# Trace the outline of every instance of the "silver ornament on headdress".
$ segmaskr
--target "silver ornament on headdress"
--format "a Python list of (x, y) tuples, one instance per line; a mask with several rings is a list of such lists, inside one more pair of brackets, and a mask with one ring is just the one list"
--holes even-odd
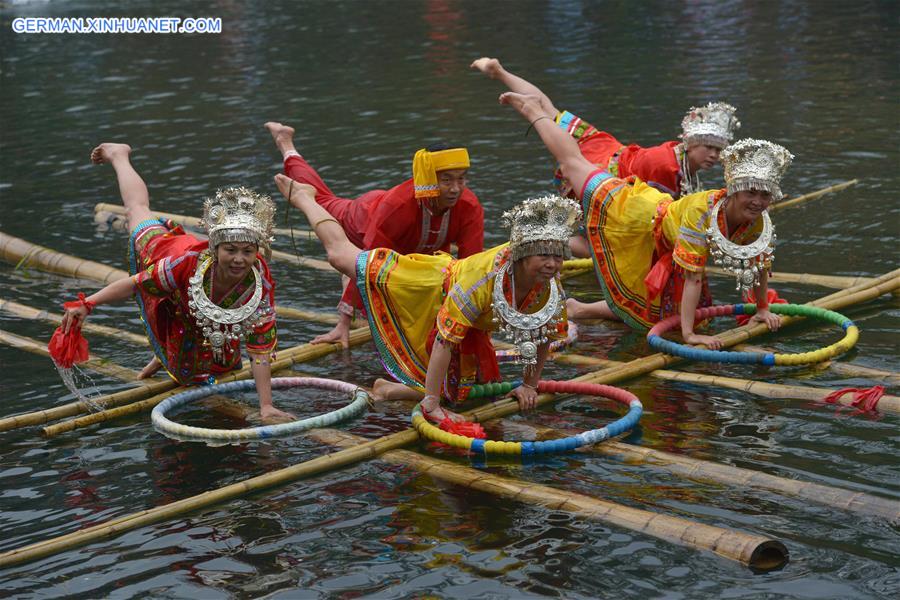
[(581, 207), (574, 201), (557, 195), (550, 195), (526, 200), (503, 214), (504, 223), (510, 227), (510, 240), (511, 260), (515, 261), (527, 256), (546, 254), (571, 258), (568, 241), (582, 215)]
[(680, 136), (687, 147), (698, 144), (704, 144), (724, 148), (730, 143), (736, 130), (740, 127), (740, 123), (734, 115), (737, 109), (729, 104), (721, 102), (711, 102), (701, 107), (692, 107), (682, 120), (682, 132)]
[(215, 198), (207, 198), (204, 203), (204, 213), (200, 223), (207, 229), (212, 249), (222, 242), (249, 242), (257, 244), (260, 248), (268, 251), (272, 238), (275, 205), (268, 196), (260, 195), (245, 187), (234, 187), (217, 191)]
[(710, 255), (716, 264), (725, 271), (734, 275), (736, 279), (736, 289), (742, 293), (749, 291), (759, 285), (760, 275), (774, 259), (774, 253), (776, 238), (773, 224), (767, 211), (762, 211), (763, 229), (758, 238), (752, 243), (745, 245), (736, 244), (725, 237), (718, 226), (718, 216), (721, 208), (729, 199), (715, 204), (710, 216), (710, 223), (706, 232)]
[(792, 161), (793, 155), (783, 147), (768, 141), (746, 138), (734, 143), (725, 149), (721, 157), (728, 196), (740, 191), (755, 189), (771, 193), (775, 201), (780, 200), (782, 196), (780, 182)]
[(195, 271), (189, 280), (189, 296), (188, 304), (190, 313), (196, 322), (203, 336), (212, 349), (214, 362), (225, 365), (225, 356), (231, 347), (229, 342), (238, 339), (243, 333), (265, 321), (270, 310), (267, 303), (262, 300), (263, 293), (262, 278), (256, 266), (251, 267), (255, 280), (253, 295), (248, 302), (236, 308), (224, 308), (217, 305), (208, 297), (203, 287), (204, 275), (214, 262), (212, 257), (208, 256), (200, 261)]

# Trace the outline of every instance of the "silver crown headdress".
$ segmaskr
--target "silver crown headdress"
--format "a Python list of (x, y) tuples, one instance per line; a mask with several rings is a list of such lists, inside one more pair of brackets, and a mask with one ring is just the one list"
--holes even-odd
[(571, 258), (568, 241), (582, 215), (581, 208), (575, 201), (555, 195), (542, 197), (529, 199), (503, 214), (504, 223), (510, 227), (510, 238), (511, 260), (515, 261), (531, 255), (546, 254)]
[(701, 107), (692, 107), (682, 120), (682, 132), (681, 137), (686, 145), (705, 144), (723, 148), (731, 142), (735, 131), (740, 127), (740, 123), (734, 115), (736, 108), (726, 103), (718, 102), (713, 102)]
[(724, 168), (724, 176), (729, 196), (739, 191), (754, 189), (770, 192), (776, 201), (781, 199), (780, 181), (793, 160), (793, 155), (783, 147), (768, 141), (748, 138), (739, 141), (727, 147), (722, 154), (721, 160)]
[(272, 236), (275, 205), (268, 196), (261, 195), (245, 187), (233, 187), (217, 191), (215, 198), (207, 198), (204, 203), (204, 212), (201, 223), (207, 230), (212, 248), (223, 242), (251, 242), (268, 251)]

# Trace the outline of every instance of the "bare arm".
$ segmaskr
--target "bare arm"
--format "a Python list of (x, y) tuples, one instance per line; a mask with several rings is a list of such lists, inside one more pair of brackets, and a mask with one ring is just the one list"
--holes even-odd
[[(86, 298), (86, 301), (98, 305), (113, 303), (127, 299), (134, 293), (135, 283), (133, 277), (128, 277), (113, 282), (97, 292)], [(68, 333), (70, 327), (79, 322), (81, 322), (88, 316), (88, 311), (86, 307), (82, 305), (75, 308), (66, 309), (62, 321), (61, 326), (64, 333)]]
[(538, 394), (537, 387), (546, 359), (549, 354), (550, 342), (539, 345), (535, 365), (530, 371), (526, 370), (523, 374), (523, 384), (511, 392), (511, 395), (515, 397), (518, 401), (520, 410), (530, 410), (535, 408)]
[(708, 348), (716, 350), (722, 347), (721, 341), (714, 337), (694, 333), (695, 317), (695, 312), (698, 306), (703, 284), (703, 273), (686, 271), (680, 307), (681, 329), (683, 340), (689, 344), (705, 344)]
[(491, 78), (499, 81), (507, 87), (509, 91), (525, 95), (536, 96), (544, 115), (554, 120), (559, 112), (547, 95), (542, 92), (538, 87), (524, 79), (504, 69), (499, 60), (495, 58), (482, 57), (473, 62), (470, 67), (479, 71)]
[(506, 92), (499, 97), (500, 103), (509, 105), (516, 109), (533, 127), (539, 135), (547, 148), (560, 165), (564, 176), (578, 193), (582, 190), (588, 178), (598, 168), (583, 156), (575, 139), (559, 128), (553, 119), (544, 114), (537, 98), (512, 92)]
[(759, 285), (755, 287), (754, 292), (757, 299), (757, 312), (751, 317), (751, 321), (766, 323), (770, 330), (775, 331), (780, 327), (781, 321), (780, 316), (769, 311), (767, 298), (768, 288), (768, 271), (764, 270), (760, 273), (760, 280)]
[(442, 384), (447, 374), (452, 354), (452, 345), (436, 337), (433, 346), (427, 369), (426, 375), (425, 386), (426, 396), (435, 396), (440, 399)]

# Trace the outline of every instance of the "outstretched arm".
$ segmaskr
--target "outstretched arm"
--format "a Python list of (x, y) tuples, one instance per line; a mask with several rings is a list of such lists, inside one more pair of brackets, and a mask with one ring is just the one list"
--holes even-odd
[[(128, 277), (113, 282), (84, 300), (91, 306), (118, 302), (127, 299), (134, 293), (135, 281), (133, 277)], [(87, 317), (89, 310), (83, 303), (76, 307), (66, 309), (62, 319), (61, 326), (64, 333), (67, 333), (72, 326), (83, 321)]]
[(476, 60), (469, 67), (478, 70), (492, 79), (500, 81), (504, 85), (512, 92), (537, 97), (544, 115), (552, 119), (556, 118), (558, 111), (548, 96), (541, 91), (538, 87), (524, 79), (504, 69), (499, 60), (495, 58), (482, 57)]
[(578, 193), (582, 190), (589, 176), (598, 168), (584, 157), (575, 139), (558, 127), (553, 118), (547, 116), (544, 112), (537, 97), (524, 95), (514, 92), (504, 92), (499, 99), (500, 103), (512, 106), (530, 123), (541, 138), (547, 148), (561, 166), (563, 175)]

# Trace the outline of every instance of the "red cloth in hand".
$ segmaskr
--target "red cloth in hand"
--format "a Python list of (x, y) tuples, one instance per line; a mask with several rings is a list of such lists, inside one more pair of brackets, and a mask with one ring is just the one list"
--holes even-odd
[[(767, 290), (767, 300), (769, 305), (774, 304), (788, 304), (787, 300), (779, 297), (775, 289), (769, 288)], [(736, 319), (739, 326), (743, 326), (749, 322), (752, 316), (750, 315), (743, 314), (741, 315), (736, 315)], [(756, 303), (755, 292), (751, 291), (745, 294), (744, 298), (746, 302)]]
[(64, 334), (61, 326), (56, 329), (48, 345), (48, 350), (54, 362), (62, 368), (71, 368), (75, 364), (87, 361), (89, 357), (88, 341), (81, 335), (81, 328), (78, 324), (70, 327), (68, 334)]

